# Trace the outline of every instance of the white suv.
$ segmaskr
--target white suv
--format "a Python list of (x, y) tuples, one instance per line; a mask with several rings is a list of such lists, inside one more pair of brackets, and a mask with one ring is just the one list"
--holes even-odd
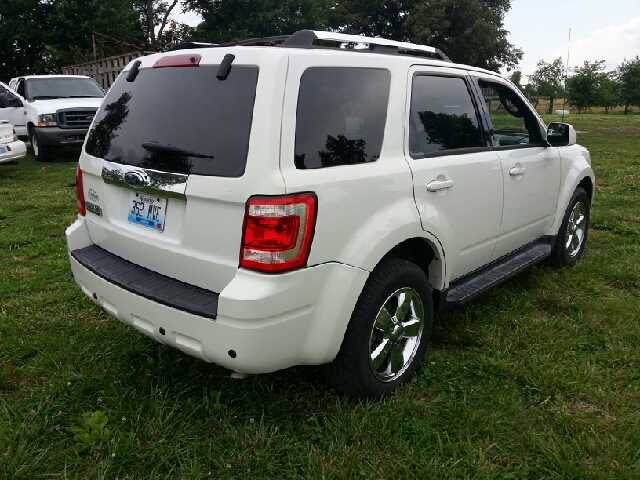
[[(327, 364), (328, 376), (339, 389), (359, 398), (387, 396), (414, 374), (427, 348), (434, 312), (445, 306), (462, 303), (546, 257), (559, 266), (574, 265), (584, 249), (594, 188), (589, 152), (575, 143), (575, 130), (568, 124), (545, 125), (512, 83), (489, 71), (453, 63), (435, 48), (386, 40), (303, 30), (288, 37), (255, 40), (228, 45), (187, 45), (180, 50), (145, 57), (130, 64), (110, 89), (92, 124), (78, 165), (78, 219), (66, 232), (72, 272), (82, 291), (112, 315), (150, 337), (199, 358), (245, 374), (270, 372), (299, 364)], [(329, 48), (330, 40), (342, 45), (369, 44), (369, 48)], [(263, 44), (285, 40), (275, 47)], [(326, 46), (312, 46), (318, 38)]]

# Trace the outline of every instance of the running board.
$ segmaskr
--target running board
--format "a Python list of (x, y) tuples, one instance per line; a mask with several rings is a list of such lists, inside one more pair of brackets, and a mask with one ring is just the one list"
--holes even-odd
[(445, 301), (443, 302), (445, 307), (461, 305), (469, 300), (503, 282), (534, 264), (539, 262), (550, 256), (555, 237), (548, 236), (542, 238), (535, 242), (519, 249), (453, 282), (445, 294)]

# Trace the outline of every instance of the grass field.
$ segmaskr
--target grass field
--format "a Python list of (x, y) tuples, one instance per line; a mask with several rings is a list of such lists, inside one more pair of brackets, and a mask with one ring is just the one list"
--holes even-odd
[(407, 479), (411, 478), (640, 479), (640, 116), (571, 115), (580, 142), (591, 150), (598, 182), (590, 235), (583, 260), (573, 269), (557, 270), (541, 264), (466, 306), (439, 316), (430, 350), (415, 380), (385, 402), (359, 404), (331, 390), (318, 367), (303, 367), (237, 381), (229, 378), (229, 372), (154, 342), (114, 320), (82, 295), (70, 275), (63, 231), (75, 218), (74, 176), (78, 151), (68, 151), (51, 163), (39, 164), (30, 156), (14, 166), (0, 166), (0, 479), (115, 478), (248, 478)]

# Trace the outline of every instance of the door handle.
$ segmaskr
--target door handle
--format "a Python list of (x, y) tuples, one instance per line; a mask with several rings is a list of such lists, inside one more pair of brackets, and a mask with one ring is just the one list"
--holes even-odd
[(515, 176), (524, 174), (526, 172), (526, 168), (524, 167), (514, 167), (509, 170), (509, 174), (512, 176)]
[(427, 191), (432, 192), (438, 191), (444, 189), (450, 188), (453, 184), (452, 180), (435, 180), (426, 185)]

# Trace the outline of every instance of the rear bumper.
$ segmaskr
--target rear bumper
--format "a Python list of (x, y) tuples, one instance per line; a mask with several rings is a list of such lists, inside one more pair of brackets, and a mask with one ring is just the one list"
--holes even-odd
[(8, 150), (4, 153), (0, 153), (0, 163), (11, 162), (24, 157), (26, 154), (26, 146), (24, 142), (20, 141), (16, 141), (6, 144), (0, 144), (0, 146), (4, 147)]
[(125, 289), (96, 274), (76, 260), (70, 252), (89, 246), (91, 243), (82, 217), (66, 231), (72, 272), (77, 283), (86, 295), (119, 320), (161, 343), (171, 345), (195, 357), (244, 373), (266, 373), (295, 365), (327, 363), (334, 358), (339, 349), (354, 306), (368, 276), (368, 271), (337, 263), (330, 263), (278, 275), (267, 275), (240, 269), (234, 278), (219, 294), (216, 319), (208, 318), (155, 301)]
[(56, 146), (79, 145), (83, 143), (89, 128), (79, 129), (64, 129), (57, 127), (36, 127), (35, 130), (39, 140), (42, 145), (52, 146)]

